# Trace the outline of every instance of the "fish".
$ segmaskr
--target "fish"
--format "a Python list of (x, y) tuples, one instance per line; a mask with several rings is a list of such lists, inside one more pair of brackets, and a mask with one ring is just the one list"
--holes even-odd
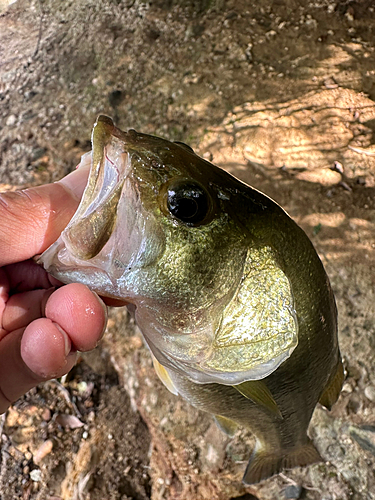
[(344, 380), (344, 371), (338, 343), (336, 305), (328, 277), (314, 247), (305, 233), (278, 204), (262, 193), (198, 156), (189, 146), (131, 130), (121, 131), (106, 115), (99, 115), (92, 131), (92, 151), (83, 156), (82, 164), (91, 164), (88, 182), (78, 209), (58, 240), (42, 254), (38, 261), (50, 273), (64, 283), (82, 282), (101, 296), (123, 300), (129, 306), (151, 352), (156, 373), (171, 392), (184, 398), (195, 407), (213, 415), (219, 427), (231, 437), (240, 426), (249, 429), (256, 439), (243, 478), (244, 484), (255, 484), (288, 468), (307, 465), (323, 460), (308, 435), (308, 426), (318, 402), (329, 410), (337, 400)]

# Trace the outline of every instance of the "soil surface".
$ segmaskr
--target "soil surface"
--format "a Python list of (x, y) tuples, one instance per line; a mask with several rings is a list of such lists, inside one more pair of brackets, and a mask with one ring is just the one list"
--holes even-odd
[(309, 432), (326, 463), (286, 472), (247, 489), (240, 482), (251, 449), (251, 436), (243, 430), (230, 439), (219, 431), (209, 416), (196, 410), (167, 391), (157, 379), (139, 331), (123, 309), (112, 309), (106, 336), (98, 349), (82, 358), (69, 377), (40, 386), (15, 404), (1, 420), (0, 500), (148, 500), (254, 500), (258, 499), (375, 500), (375, 38), (375, 10), (372, 0), (264, 0), (255, 3), (244, 0), (21, 0), (11, 3), (0, 0), (0, 179), (2, 191), (54, 181), (73, 169), (83, 153), (90, 149), (90, 131), (99, 112), (112, 116), (120, 128), (130, 128), (188, 143), (200, 154), (277, 200), (301, 226), (315, 245), (333, 284), (339, 311), (339, 338), (347, 375), (342, 393), (331, 413), (317, 406)]

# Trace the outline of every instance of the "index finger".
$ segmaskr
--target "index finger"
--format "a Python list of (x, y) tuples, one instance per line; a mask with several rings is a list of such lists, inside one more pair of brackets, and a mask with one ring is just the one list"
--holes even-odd
[(88, 169), (86, 164), (59, 182), (19, 191), (0, 193), (0, 266), (26, 260), (42, 252), (56, 240), (75, 212), (87, 180)]

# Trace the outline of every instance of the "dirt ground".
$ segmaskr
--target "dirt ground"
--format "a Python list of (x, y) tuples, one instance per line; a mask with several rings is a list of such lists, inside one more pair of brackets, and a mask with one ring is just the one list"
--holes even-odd
[(331, 279), (339, 309), (339, 338), (347, 375), (341, 397), (331, 412), (316, 408), (309, 432), (326, 463), (289, 471), (247, 489), (240, 482), (251, 448), (251, 437), (243, 430), (230, 440), (217, 429), (210, 416), (200, 413), (162, 387), (153, 371), (150, 359), (137, 328), (124, 310), (111, 310), (107, 334), (99, 348), (85, 356), (67, 378), (40, 386), (14, 405), (1, 420), (0, 500), (235, 500), (305, 499), (310, 500), (375, 500), (375, 44), (375, 8), (372, 0), (263, 0), (255, 3), (247, 0), (19, 0), (13, 3), (0, 0), (0, 187), (4, 190), (50, 182), (68, 173), (90, 147), (90, 131), (98, 113), (110, 114), (121, 128), (132, 128), (190, 144), (200, 154), (274, 198), (300, 224), (312, 240)]

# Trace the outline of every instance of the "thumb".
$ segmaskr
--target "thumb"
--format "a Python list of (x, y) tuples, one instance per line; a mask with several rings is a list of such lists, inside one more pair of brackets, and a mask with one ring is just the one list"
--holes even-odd
[(41, 253), (56, 240), (71, 218), (76, 210), (86, 184), (90, 165), (91, 155), (87, 155), (79, 168), (58, 182), (18, 191), (1, 193), (0, 198), (0, 266), (22, 261)]

